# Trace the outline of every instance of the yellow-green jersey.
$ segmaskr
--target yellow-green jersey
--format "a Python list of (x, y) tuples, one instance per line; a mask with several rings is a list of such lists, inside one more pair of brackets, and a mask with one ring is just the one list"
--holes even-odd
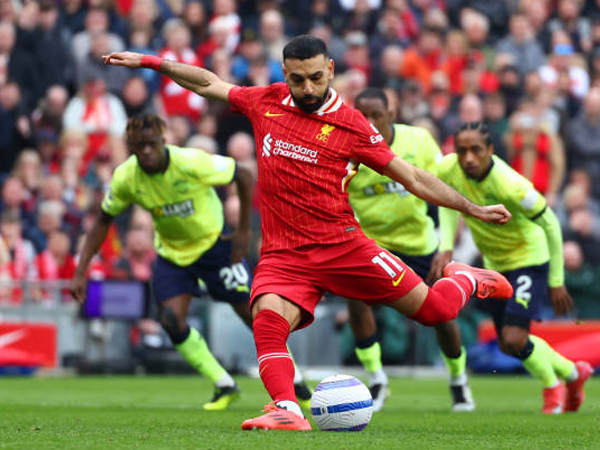
[[(422, 256), (431, 254), (436, 250), (438, 243), (432, 218), (427, 215), (427, 202), (413, 195), (401, 184), (365, 166), (361, 165), (349, 185), (348, 190), (350, 203), (365, 234), (376, 241), (378, 245), (384, 248), (412, 256)], [(390, 147), (393, 152), (408, 162), (433, 174), (437, 173), (437, 165), (442, 156), (437, 144), (428, 131), (418, 127), (397, 124), (393, 126), (394, 136)]]
[(102, 211), (115, 217), (133, 203), (138, 204), (152, 214), (155, 230), (155, 247), (159, 255), (180, 266), (186, 266), (192, 263), (213, 246), (222, 231), (224, 222), (222, 204), (213, 186), (229, 184), (233, 179), (235, 172), (235, 162), (232, 158), (209, 154), (198, 149), (167, 146), (169, 160), (167, 168), (163, 173), (147, 174), (138, 164), (136, 156), (132, 156), (116, 168), (109, 189), (102, 202)]
[[(489, 224), (464, 214), (464, 218), (472, 233), (475, 243), (483, 256), (485, 267), (502, 272), (543, 264), (550, 260), (549, 246), (551, 240), (560, 241), (560, 227), (557, 231), (552, 219), (552, 225), (546, 225), (547, 220), (538, 220), (542, 215), (556, 218), (547, 206), (545, 199), (533, 186), (531, 182), (514, 170), (498, 157), (492, 155), (492, 167), (485, 177), (480, 181), (467, 177), (461, 168), (456, 154), (451, 154), (444, 157), (439, 167), (438, 176), (444, 181), (474, 203), (481, 205), (504, 204), (512, 215), (512, 219), (505, 225)], [(440, 208), (441, 251), (452, 249), (459, 213), (453, 210)], [(550, 285), (562, 285), (562, 262), (550, 263)], [(562, 249), (556, 251), (562, 253)]]

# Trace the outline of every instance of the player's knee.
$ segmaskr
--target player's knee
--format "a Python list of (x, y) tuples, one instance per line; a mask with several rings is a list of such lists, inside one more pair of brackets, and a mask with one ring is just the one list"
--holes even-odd
[(175, 312), (171, 307), (167, 306), (168, 307), (161, 307), (159, 312), (159, 316), (160, 322), (163, 328), (173, 341), (174, 337), (175, 339), (183, 332), (187, 329), (187, 324), (185, 320), (181, 320), (177, 316)]
[(417, 312), (409, 317), (425, 326), (435, 326), (452, 320), (456, 318), (460, 309), (457, 303), (448, 302), (446, 298), (438, 293), (430, 289), (425, 299)]
[(252, 330), (252, 326), (253, 318), (248, 303), (242, 303), (238, 304), (231, 305), (236, 313), (244, 322)]
[(352, 330), (356, 338), (361, 340), (370, 337), (376, 333), (376, 322), (373, 310), (370, 306), (360, 301), (353, 300), (348, 302), (348, 320)]
[(522, 347), (518, 343), (510, 341), (509, 342), (505, 341), (500, 341), (499, 343), (499, 347), (502, 353), (503, 353), (510, 356), (514, 356), (518, 355)]
[(516, 357), (519, 357), (526, 346), (528, 341), (526, 336), (524, 337), (519, 335), (511, 334), (503, 334), (503, 336), (499, 343), (499, 347), (501, 351), (505, 354)]

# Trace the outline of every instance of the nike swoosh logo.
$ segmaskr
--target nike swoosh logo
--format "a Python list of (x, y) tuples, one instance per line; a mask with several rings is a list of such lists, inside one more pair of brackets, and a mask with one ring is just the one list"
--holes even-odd
[(25, 336), (26, 332), (24, 329), (20, 329), (0, 336), (0, 348), (8, 346), (20, 340)]
[(266, 111), (264, 115), (266, 116), (264, 117), (276, 117), (283, 116), (286, 114), (271, 113), (270, 111)]
[(406, 273), (406, 271), (403, 271), (401, 275), (395, 280), (392, 280), (392, 283), (395, 287), (399, 285)]

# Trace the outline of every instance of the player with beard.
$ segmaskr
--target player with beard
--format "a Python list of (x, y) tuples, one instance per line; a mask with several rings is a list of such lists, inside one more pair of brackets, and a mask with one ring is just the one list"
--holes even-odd
[(242, 429), (267, 429), (310, 430), (311, 426), (298, 405), (293, 387), (294, 369), (286, 344), (290, 332), (307, 326), (313, 321), (315, 308), (325, 292), (368, 302), (388, 305), (422, 324), (430, 326), (454, 319), (471, 295), (483, 298), (509, 298), (513, 290), (506, 279), (495, 272), (472, 268), (463, 264), (451, 263), (444, 268), (445, 277), (430, 288), (398, 258), (381, 248), (363, 234), (349, 204), (346, 187), (361, 162), (401, 183), (412, 193), (429, 202), (455, 209), (488, 222), (502, 224), (510, 221), (510, 215), (503, 205), (481, 207), (470, 202), (434, 176), (407, 163), (390, 151), (382, 136), (360, 112), (345, 105), (330, 84), (334, 74), (334, 65), (322, 40), (308, 35), (294, 37), (285, 47), (283, 53), (283, 69), (286, 81), (263, 87), (239, 87), (226, 82), (206, 69), (130, 52), (113, 53), (104, 57), (105, 63), (132, 68), (148, 67), (158, 71), (199, 95), (228, 102), (250, 120), (253, 126), (257, 150), (263, 241), (260, 260), (254, 276), (251, 295), (254, 336), (261, 378), (273, 401), (265, 408), (266, 414), (243, 422)]

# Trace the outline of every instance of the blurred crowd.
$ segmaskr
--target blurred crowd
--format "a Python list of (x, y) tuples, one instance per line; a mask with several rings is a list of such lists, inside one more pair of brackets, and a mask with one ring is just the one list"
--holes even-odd
[[(112, 51), (133, 50), (208, 68), (233, 84), (262, 86), (282, 80), (281, 50), (291, 36), (310, 32), (326, 41), (336, 65), (333, 86), (350, 106), (358, 93), (370, 85), (386, 89), (398, 122), (427, 127), (445, 153), (453, 152), (453, 134), (461, 121), (485, 121), (490, 125), (496, 154), (530, 179), (557, 212), (564, 231), (567, 280), (577, 295), (598, 295), (600, 279), (600, 181), (600, 137), (600, 0), (193, 0), (0, 0), (0, 278), (27, 281), (69, 279), (74, 270), (80, 237), (90, 226), (115, 166), (128, 158), (123, 133), (128, 117), (149, 111), (161, 115), (168, 122), (167, 141), (175, 145), (195, 147), (253, 163), (255, 154), (250, 122), (225, 105), (196, 96), (156, 72), (103, 65), (99, 57)], [(118, 219), (91, 268), (89, 277), (148, 280), (153, 257), (151, 216), (135, 207)], [(228, 225), (234, 229), (240, 203), (234, 188), (221, 191)], [(1, 301), (20, 302), (22, 294), (16, 286), (0, 292)], [(251, 257), (255, 262), (260, 240), (256, 213), (256, 240)]]

